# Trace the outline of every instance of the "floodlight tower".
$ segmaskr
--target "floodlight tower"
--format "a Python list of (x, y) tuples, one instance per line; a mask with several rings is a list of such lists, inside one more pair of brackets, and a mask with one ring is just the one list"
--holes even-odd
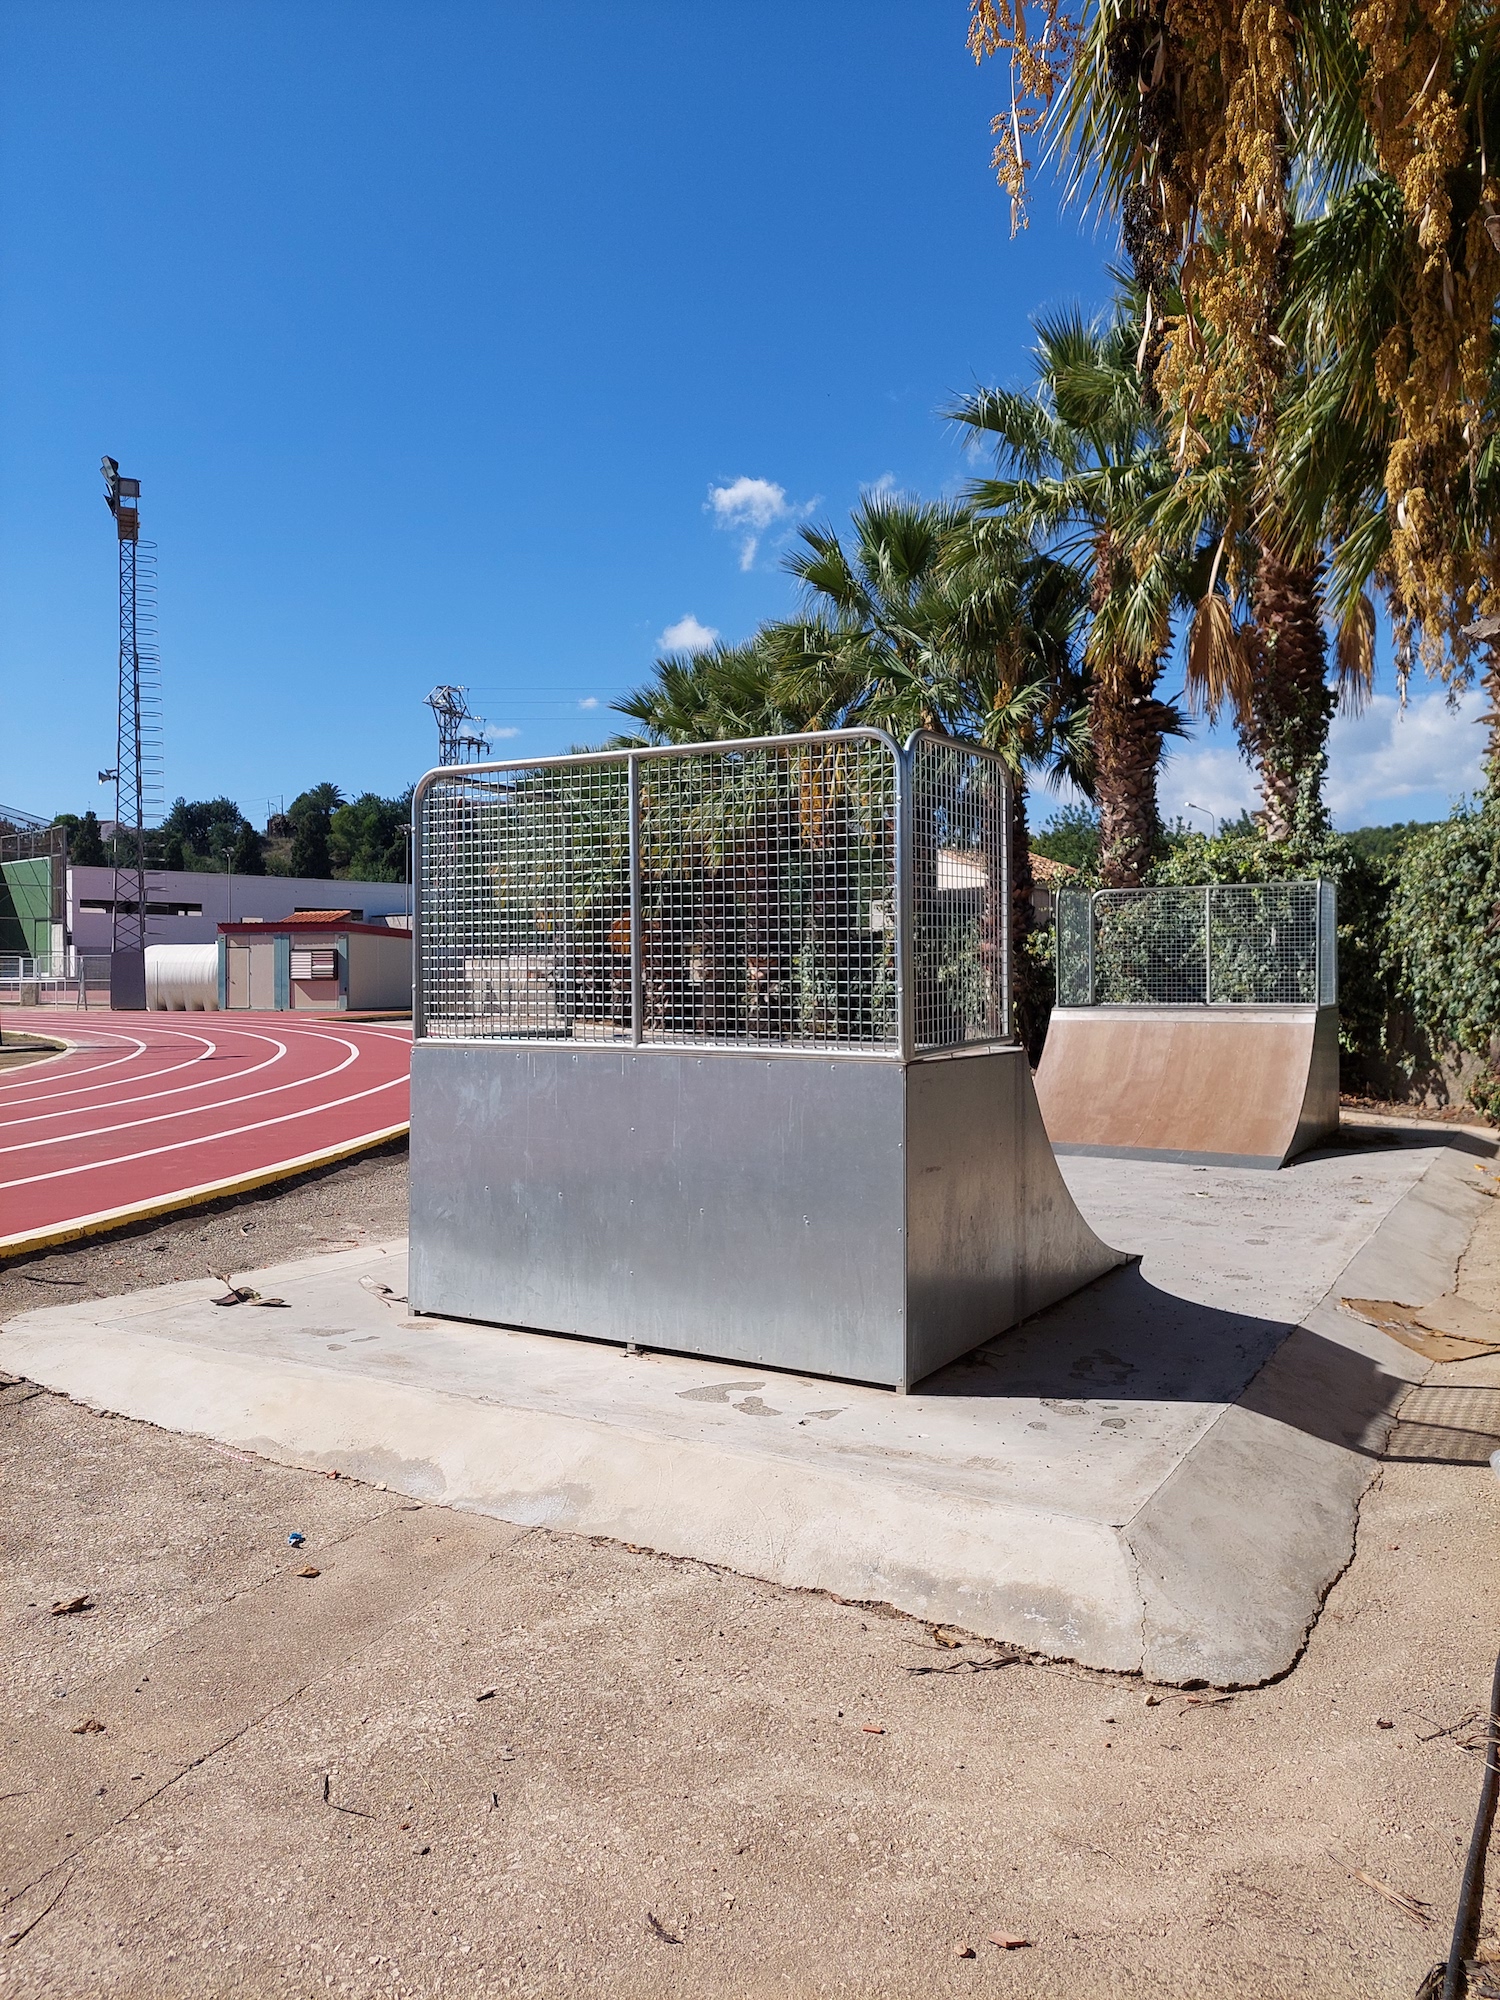
[(439, 734), (439, 765), (446, 767), (465, 762), (480, 761), (491, 747), (482, 721), (469, 711), (465, 688), (441, 684), (430, 692), (425, 703), (434, 712)]
[[(106, 502), (116, 522), (119, 566), (119, 622), (117, 754), (114, 770), (116, 830), (114, 844), (113, 947), (116, 952), (143, 953), (147, 941), (149, 886), (144, 837), (147, 823), (158, 800), (160, 771), (160, 672), (156, 638), (156, 544), (139, 540), (140, 480), (121, 476), (117, 461), (107, 456), (101, 460)], [(128, 835), (130, 846), (122, 866), (121, 833)]]

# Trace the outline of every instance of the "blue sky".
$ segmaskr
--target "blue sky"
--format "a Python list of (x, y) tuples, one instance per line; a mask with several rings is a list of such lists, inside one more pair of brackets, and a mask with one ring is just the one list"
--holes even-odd
[[(435, 759), (425, 692), (438, 681), (466, 684), (508, 751), (544, 753), (607, 734), (609, 699), (644, 677), (665, 632), (710, 629), (736, 639), (792, 602), (778, 559), (801, 517), (840, 519), (869, 485), (952, 492), (971, 470), (935, 411), (974, 381), (1024, 381), (1029, 314), (1060, 303), (1104, 304), (1111, 248), (1040, 189), (1031, 230), (1015, 239), (986, 163), (1000, 79), (968, 61), (963, 0), (758, 6), (419, 4), (18, 4), (0, 18), (0, 637), (5, 698), (0, 800), (43, 814), (107, 804), (94, 773), (113, 759), (114, 548), (96, 468), (106, 450), (143, 481), (143, 530), (159, 543), (167, 796), (230, 793), (253, 818), (315, 780), (395, 792)], [(1340, 823), (1437, 815), (1476, 780), (1479, 731), (1427, 689), (1401, 718), (1387, 684), (1371, 713), (1336, 729), (1331, 794)], [(1228, 741), (1201, 731), (1164, 774), (1164, 804), (1233, 811), (1252, 791)]]

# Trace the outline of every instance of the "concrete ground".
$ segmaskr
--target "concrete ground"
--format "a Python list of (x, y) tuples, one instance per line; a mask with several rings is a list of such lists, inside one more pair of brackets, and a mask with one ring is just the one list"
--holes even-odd
[[(1360, 1512), (1358, 1546), (1291, 1673), (1272, 1685), (1218, 1700), (990, 1647), (897, 1615), (598, 1540), (468, 1516), (89, 1411), (21, 1382), (0, 1392), (0, 1621), (0, 1993), (20, 1995), (895, 1995), (923, 1994), (1408, 1996), (1444, 1950), (1480, 1775), (1476, 1743), (1500, 1621), (1493, 1551), (1500, 1490), (1483, 1457), (1500, 1423), (1500, 1362), (1481, 1359), (1433, 1370), (1411, 1395)], [(403, 1163), (391, 1158), (325, 1177), (314, 1198), (371, 1220), (394, 1205)], [(1500, 1306), (1500, 1211), (1488, 1203), (1459, 1277), (1465, 1296)], [(137, 1286), (206, 1249), (181, 1219), (169, 1247), (85, 1280)], [(296, 1195), (256, 1216), (264, 1245), (297, 1240)], [(82, 1275), (100, 1247), (48, 1257), (36, 1275)], [(3, 1318), (23, 1274), (4, 1275)]]
[(1326, 1151), (1283, 1173), (1077, 1158), (1067, 1172), (1085, 1212), (1106, 1240), (1141, 1251), (1140, 1267), (1112, 1273), (899, 1397), (886, 1390), (411, 1314), (401, 1240), (252, 1268), (250, 1282), (280, 1308), (221, 1307), (219, 1277), (155, 1286), (115, 1300), (51, 1305), (4, 1322), (0, 1366), (101, 1408), (516, 1523), (592, 1533), (780, 1582), (891, 1605), (1033, 1650), (1167, 1681), (1251, 1685), (1285, 1670), (1352, 1547), (1356, 1514), (1401, 1397), (1427, 1364), (1324, 1294), (1425, 1301), (1448, 1289), (1487, 1186), (1464, 1145), (1385, 1142)]

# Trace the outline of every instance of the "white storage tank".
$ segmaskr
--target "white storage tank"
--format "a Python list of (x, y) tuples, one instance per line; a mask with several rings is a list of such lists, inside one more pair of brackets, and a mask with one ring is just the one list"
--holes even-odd
[(219, 1011), (218, 944), (155, 944), (146, 947), (146, 1008), (164, 1011)]

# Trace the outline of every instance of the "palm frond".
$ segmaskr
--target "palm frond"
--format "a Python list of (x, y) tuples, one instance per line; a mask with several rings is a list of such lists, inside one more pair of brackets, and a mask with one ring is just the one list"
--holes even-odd
[(1213, 720), (1227, 706), (1237, 717), (1248, 714), (1252, 698), (1253, 634), (1236, 624), (1231, 603), (1217, 589), (1207, 595), (1196, 605), (1189, 628), (1186, 658), (1186, 688), (1191, 709)]

